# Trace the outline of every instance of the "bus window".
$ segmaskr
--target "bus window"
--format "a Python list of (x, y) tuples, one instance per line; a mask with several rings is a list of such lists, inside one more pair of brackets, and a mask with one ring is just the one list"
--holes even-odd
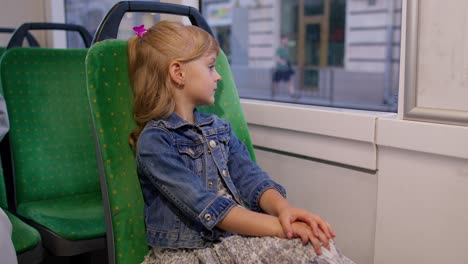
[[(240, 97), (247, 98), (310, 105), (316, 105), (368, 110), (396, 112), (397, 108), (400, 53), (401, 12), (402, 0), (364, 0), (360, 1), (344, 0), (264, 0), (260, 1), (248, 0), (195, 0), (179, 2), (186, 4), (200, 5), (203, 14), (229, 60)], [(65, 0), (66, 22), (83, 25), (93, 34), (102, 18), (118, 0), (94, 1), (89, 0), (79, 1)], [(127, 13), (120, 27), (119, 38), (126, 39), (131, 36), (133, 26), (141, 24), (150, 25), (166, 17), (161, 17), (157, 14), (145, 13)], [(70, 35), (68, 39), (68, 47), (74, 47), (80, 42)]]
[(203, 0), (202, 5), (202, 12), (215, 34), (230, 59), (231, 66), (240, 96), (244, 98), (370, 110), (396, 112), (398, 88), (398, 80), (401, 14), (401, 0), (352, 1), (348, 0), (295, 0), (263, 1)]

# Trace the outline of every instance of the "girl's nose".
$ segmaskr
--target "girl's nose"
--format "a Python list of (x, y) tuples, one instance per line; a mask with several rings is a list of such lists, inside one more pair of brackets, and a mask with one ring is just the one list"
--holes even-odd
[(222, 80), (222, 79), (221, 75), (216, 71), (216, 80), (215, 78), (216, 82), (218, 82)]

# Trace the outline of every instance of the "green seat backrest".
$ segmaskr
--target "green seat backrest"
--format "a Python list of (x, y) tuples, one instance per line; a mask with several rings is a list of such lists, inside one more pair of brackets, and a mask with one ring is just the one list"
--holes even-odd
[(245, 119), (243, 111), (240, 104), (240, 99), (232, 75), (228, 61), (224, 53), (221, 50), (216, 62), (216, 69), (222, 77), (222, 81), (219, 82), (217, 91), (215, 95), (215, 104), (207, 106), (198, 107), (198, 110), (208, 113), (213, 113), (224, 119), (229, 120), (236, 135), (246, 146), (249, 151), (252, 160), (256, 160), (252, 143)]
[(88, 92), (100, 153), (97, 160), (101, 159), (101, 187), (104, 194), (107, 236), (110, 262), (115, 258), (116, 263), (140, 263), (148, 250), (146, 243), (143, 213), (143, 199), (136, 171), (136, 166), (133, 153), (128, 144), (128, 136), (136, 126), (132, 116), (132, 94), (128, 77), (126, 42), (121, 41), (104, 41), (96, 44), (90, 48), (86, 62)]
[(6, 49), (5, 47), (0, 47), (0, 56), (3, 54)]
[[(98, 43), (91, 47), (88, 54), (86, 63), (88, 80), (88, 93), (93, 116), (98, 145), (102, 164), (101, 173), (102, 191), (108, 195), (104, 200), (108, 203), (106, 215), (107, 236), (112, 240), (108, 241), (110, 264), (114, 257), (116, 263), (140, 263), (148, 250), (145, 237), (144, 214), (144, 202), (137, 175), (134, 155), (128, 144), (128, 136), (136, 126), (132, 116), (132, 94), (128, 77), (127, 42), (120, 40), (107, 40)], [(215, 105), (201, 109), (203, 111), (212, 111), (229, 120), (239, 138), (247, 144), (253, 156), (253, 150), (235, 86), (231, 76), (228, 63), (225, 54), (221, 53), (217, 60), (216, 67), (223, 79), (218, 86)]]
[(86, 91), (85, 57), (88, 49), (76, 49), (14, 48), (6, 51), (2, 57), (0, 66), (1, 82), (9, 114), (10, 126), (10, 141), (14, 163), (16, 195), (18, 205), (22, 203), (62, 197), (66, 196), (96, 192), (100, 190), (93, 135), (93, 129)]

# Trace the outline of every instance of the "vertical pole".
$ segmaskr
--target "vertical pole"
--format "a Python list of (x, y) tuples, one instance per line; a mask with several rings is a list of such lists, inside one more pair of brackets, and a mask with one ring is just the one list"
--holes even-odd
[(301, 94), (304, 83), (304, 70), (305, 58), (304, 60), (305, 54), (305, 31), (304, 10), (304, 0), (299, 0), (299, 12), (298, 16), (299, 22), (298, 31), (299, 29), (298, 40), (298, 48), (297, 50), (298, 54), (297, 60), (298, 58), (298, 65), (299, 83), (298, 90)]
[(383, 104), (393, 104), (392, 92), (393, 88), (393, 34), (394, 20), (395, 0), (388, 0), (387, 9), (388, 7), (387, 16), (387, 30), (386, 47), (386, 51), (384, 73), (384, 93)]

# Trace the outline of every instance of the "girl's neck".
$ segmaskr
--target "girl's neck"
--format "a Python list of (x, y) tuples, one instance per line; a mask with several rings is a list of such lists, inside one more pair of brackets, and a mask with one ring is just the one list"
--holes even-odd
[(188, 122), (192, 124), (194, 124), (195, 120), (194, 115), (194, 110), (196, 106), (192, 100), (183, 93), (183, 90), (175, 89), (174, 92), (175, 107), (174, 112), (180, 117)]
[(180, 117), (188, 122), (192, 124), (195, 123), (194, 110), (194, 108), (192, 107), (180, 107), (176, 104), (175, 110), (174, 112)]

